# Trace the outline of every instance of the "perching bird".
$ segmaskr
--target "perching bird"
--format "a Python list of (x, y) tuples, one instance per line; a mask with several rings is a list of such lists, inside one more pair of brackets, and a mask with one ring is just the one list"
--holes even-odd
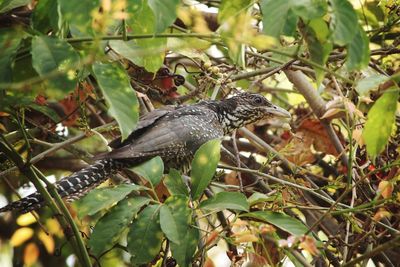
[[(212, 139), (220, 138), (236, 129), (264, 118), (273, 117), (291, 117), (289, 112), (273, 104), (260, 94), (241, 93), (228, 99), (217, 101), (202, 101), (193, 105), (174, 107), (169, 107), (155, 110), (141, 117), (135, 130), (123, 142), (119, 138), (109, 145), (115, 149), (96, 157), (100, 159), (93, 164), (57, 182), (56, 187), (61, 197), (71, 200), (79, 198), (104, 181), (112, 174), (125, 167), (132, 167), (156, 156), (161, 156), (167, 169), (172, 168), (188, 170), (196, 150), (203, 144)], [(0, 212), (15, 210), (25, 213), (44, 206), (45, 202), (41, 195), (37, 192), (12, 203), (0, 209)]]

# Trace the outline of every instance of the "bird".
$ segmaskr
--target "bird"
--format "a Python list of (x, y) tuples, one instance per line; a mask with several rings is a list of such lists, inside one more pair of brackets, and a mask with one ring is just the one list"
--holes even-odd
[[(108, 144), (114, 150), (97, 155), (93, 164), (62, 179), (54, 184), (60, 196), (69, 202), (80, 198), (111, 176), (125, 167), (133, 167), (157, 156), (162, 158), (166, 170), (173, 168), (188, 171), (195, 153), (200, 146), (210, 140), (221, 138), (237, 129), (265, 118), (277, 117), (290, 118), (290, 112), (272, 103), (262, 95), (254, 93), (243, 92), (222, 100), (204, 100), (192, 105), (168, 106), (154, 110), (142, 116), (136, 127), (125, 140), (118, 138)], [(41, 208), (46, 204), (40, 193), (36, 192), (0, 208), (0, 212), (15, 210), (20, 213), (26, 213)]]

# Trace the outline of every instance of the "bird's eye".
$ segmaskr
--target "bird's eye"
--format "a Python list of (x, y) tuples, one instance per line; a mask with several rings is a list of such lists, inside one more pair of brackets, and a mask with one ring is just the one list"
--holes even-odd
[(259, 96), (256, 96), (253, 100), (254, 104), (259, 105), (263, 103), (263, 98)]

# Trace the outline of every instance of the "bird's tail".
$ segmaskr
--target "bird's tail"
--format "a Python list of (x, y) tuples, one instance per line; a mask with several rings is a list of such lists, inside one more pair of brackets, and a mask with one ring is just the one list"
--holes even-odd
[[(72, 201), (82, 197), (92, 189), (97, 186), (108, 178), (108, 176), (116, 172), (122, 168), (123, 164), (119, 161), (111, 159), (104, 159), (97, 161), (93, 164), (55, 183), (55, 185), (60, 196), (68, 201)], [(28, 196), (17, 201), (11, 203), (0, 209), (0, 212), (15, 210), (21, 213), (26, 213), (44, 206), (45, 205), (45, 201), (40, 193), (36, 192)]]

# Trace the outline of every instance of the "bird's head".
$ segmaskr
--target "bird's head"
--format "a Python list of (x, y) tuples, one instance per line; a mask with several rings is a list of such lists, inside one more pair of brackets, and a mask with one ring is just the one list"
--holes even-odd
[(267, 99), (263, 96), (259, 94), (245, 93), (241, 93), (229, 98), (224, 100), (220, 102), (220, 107), (219, 118), (224, 126), (226, 132), (230, 132), (233, 130), (265, 118), (279, 117), (284, 118), (290, 118), (291, 116), (289, 112), (282, 108), (273, 104)]

